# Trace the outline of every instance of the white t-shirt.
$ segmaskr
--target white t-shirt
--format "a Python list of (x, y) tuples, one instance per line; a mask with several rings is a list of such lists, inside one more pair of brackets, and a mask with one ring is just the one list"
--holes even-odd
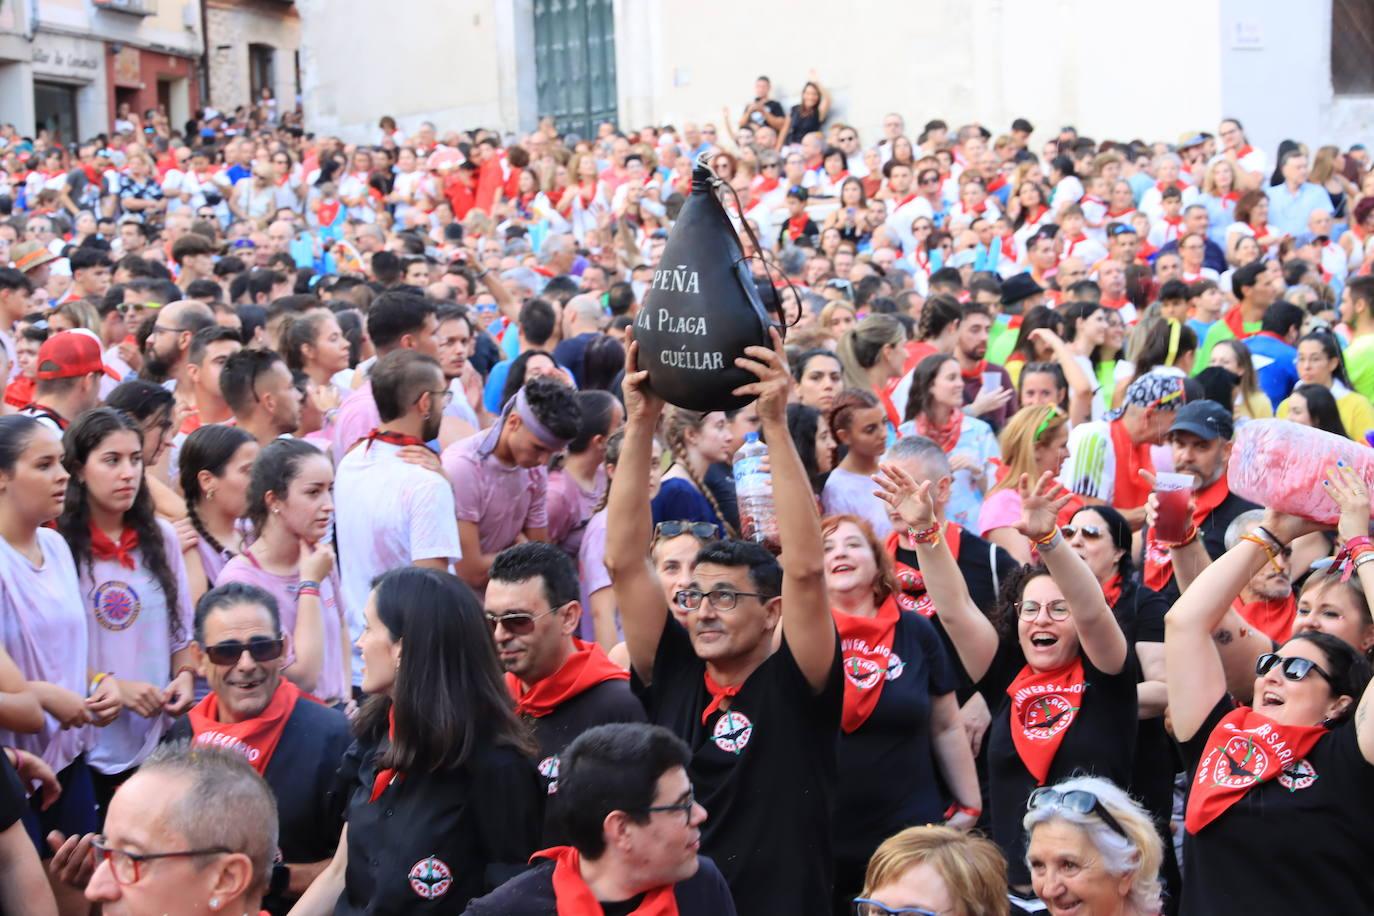
[[(341, 582), (351, 641), (355, 644), (364, 624), (364, 611), (373, 579), (386, 571), (412, 564), (416, 560), (443, 558), (454, 560), (462, 557), (453, 496), (449, 481), (442, 475), (396, 457), (399, 447), (375, 440), (352, 449), (339, 462), (335, 481), (336, 527)], [(353, 664), (353, 684), (361, 684), (361, 657), (355, 645)]]
[[(90, 668), (110, 673), (118, 679), (150, 683), (161, 690), (171, 681), (171, 655), (189, 645), (192, 635), (193, 618), (190, 589), (176, 531), (169, 523), (159, 520), (167, 563), (176, 581), (176, 603), (171, 612), (178, 618), (177, 637), (173, 640), (166, 597), (153, 573), (144, 562), (142, 547), (135, 551), (135, 568), (129, 569), (112, 560), (95, 560), (90, 566), (82, 565), (79, 582), (87, 616)], [(109, 726), (92, 730), (92, 745), (87, 762), (98, 772), (114, 775), (139, 764), (154, 749), (172, 720), (164, 714), (148, 719), (125, 708)]]
[[(39, 528), (37, 538), (44, 562), (37, 567), (0, 537), (0, 640), (26, 679), (47, 681), (83, 697), (87, 696), (88, 638), (84, 605), (71, 552), (61, 535), (53, 529)], [(55, 718), (45, 713), (42, 729), (36, 734), (19, 734), (0, 729), (0, 746), (13, 746), (40, 756), (58, 773), (90, 747), (91, 728), (64, 730)]]
[(885, 510), (886, 504), (874, 495), (875, 483), (866, 476), (836, 466), (827, 479), (821, 497), (824, 515), (852, 514), (868, 521), (879, 539), (885, 539), (892, 530), (892, 525)]

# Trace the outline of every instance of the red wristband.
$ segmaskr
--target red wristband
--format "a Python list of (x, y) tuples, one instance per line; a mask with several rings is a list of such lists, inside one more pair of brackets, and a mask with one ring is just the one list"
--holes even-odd
[(956, 802), (951, 804), (944, 814), (944, 820), (947, 821), (957, 814), (964, 814), (969, 816), (976, 820), (981, 816), (982, 809), (965, 806)]

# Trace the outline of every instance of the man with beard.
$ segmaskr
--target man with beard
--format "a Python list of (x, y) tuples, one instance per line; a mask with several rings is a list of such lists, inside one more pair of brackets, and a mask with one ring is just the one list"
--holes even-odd
[(567, 838), (556, 816), (562, 806), (553, 803), (560, 779), (560, 754), (573, 739), (593, 726), (614, 722), (644, 722), (644, 708), (630, 690), (627, 671), (613, 663), (599, 645), (576, 639), (582, 611), (577, 570), (571, 558), (556, 545), (530, 541), (501, 551), (493, 562), (485, 594), (485, 611), (517, 713), (528, 722), (539, 745), (539, 769), (551, 798), (545, 809), (544, 846), (558, 845)]
[[(1290, 563), (1292, 551), (1290, 547), (1283, 547), (1252, 577), (1232, 604), (1232, 608), (1251, 626), (1278, 644), (1285, 642), (1290, 636), (1296, 615), (1296, 601), (1293, 593)], [(1252, 533), (1266, 542), (1270, 541), (1260, 529), (1265, 510), (1256, 509), (1238, 516), (1227, 529), (1225, 541), (1228, 550)]]
[[(823, 536), (812, 499), (780, 499), (776, 506), (778, 540), (787, 561), (785, 568), (761, 544), (727, 539), (706, 545), (698, 555), (690, 586), (676, 593), (685, 626), (669, 607), (646, 548), (654, 528), (645, 492), (650, 478), (653, 435), (665, 403), (647, 389), (648, 373), (639, 369), (638, 344), (628, 350), (624, 390), (627, 419), (622, 451), (610, 492), (605, 559), (622, 617), (635, 685), (653, 721), (675, 732), (693, 750), (688, 769), (698, 799), (714, 814), (704, 827), (700, 846), (719, 863), (741, 913), (829, 914), (832, 890), (831, 810), (837, 782), (836, 744), (843, 696), (840, 645), (825, 594)], [(791, 382), (779, 334), (772, 332), (773, 348), (749, 347), (736, 363), (759, 380), (734, 390), (736, 397), (756, 398), (776, 493), (808, 493), (806, 472), (788, 430), (786, 408)]]
[(275, 915), (287, 912), (290, 900), (300, 896), (331, 859), (343, 824), (347, 785), (335, 775), (351, 740), (347, 719), (341, 712), (311, 700), (281, 674), (288, 654), (275, 599), (263, 589), (243, 583), (228, 583), (207, 593), (196, 605), (193, 649), (199, 672), (212, 691), (172, 727), (167, 740), (191, 738), (193, 743), (241, 751), (272, 789), (276, 799), (281, 859), (274, 867), (266, 908)]
[(271, 350), (241, 349), (228, 357), (220, 370), (219, 383), (224, 400), (234, 415), (235, 423), (249, 433), (264, 447), (277, 437), (294, 433), (300, 424), (303, 396), (295, 385), (290, 371), (280, 355)]
[[(959, 362), (964, 385), (964, 401), (966, 405), (974, 402), (985, 387), (1008, 392), (1010, 397), (1000, 405), (980, 415), (981, 419), (989, 423), (995, 431), (999, 431), (1008, 419), (1018, 408), (1015, 395), (1015, 386), (1005, 368), (989, 363), (986, 359), (992, 316), (987, 306), (970, 303), (963, 307), (963, 317), (959, 324), (954, 354)], [(995, 386), (985, 386), (984, 376), (988, 374), (996, 374), (999, 380)]]
[[(441, 367), (433, 357), (408, 349), (397, 349), (380, 358), (372, 371), (371, 388), (381, 422), (363, 437), (339, 461), (336, 477), (336, 533), (342, 586), (351, 639), (355, 644), (364, 626), (364, 613), (374, 578), (391, 569), (412, 564), (448, 572), (450, 563), (461, 556), (452, 488), (439, 470), (437, 455), (426, 465), (408, 462), (400, 453), (410, 445), (421, 451), (438, 433), (448, 392)], [(353, 668), (354, 686), (361, 685), (361, 658), (355, 646)]]
[(189, 353), (195, 333), (204, 328), (217, 325), (213, 310), (201, 302), (189, 300), (177, 300), (157, 310), (155, 321), (144, 348), (144, 371), (153, 381), (172, 382), (179, 406), (194, 409), (192, 385), (183, 383), (189, 361)]
[(1226, 474), (1233, 443), (1234, 423), (1231, 413), (1214, 401), (1204, 400), (1187, 404), (1177, 411), (1167, 436), (1175, 471), (1194, 475), (1193, 513), (1191, 531), (1180, 545), (1165, 544), (1155, 538), (1153, 528), (1147, 529), (1143, 578), (1145, 586), (1163, 595), (1171, 606), (1182, 590), (1206, 566), (1226, 551), (1226, 532), (1237, 516), (1260, 507), (1230, 492)]

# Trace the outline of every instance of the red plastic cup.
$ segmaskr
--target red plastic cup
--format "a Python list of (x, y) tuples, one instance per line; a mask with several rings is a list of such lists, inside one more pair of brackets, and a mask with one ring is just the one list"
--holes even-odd
[(1194, 486), (1193, 475), (1164, 472), (1157, 475), (1154, 491), (1157, 496), (1158, 512), (1154, 533), (1156, 540), (1166, 543), (1179, 543), (1187, 537), (1192, 521), (1189, 504)]

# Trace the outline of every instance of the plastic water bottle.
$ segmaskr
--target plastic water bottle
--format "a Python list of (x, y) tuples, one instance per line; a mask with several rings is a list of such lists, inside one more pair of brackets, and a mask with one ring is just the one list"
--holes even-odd
[(735, 454), (733, 469), (741, 526), (741, 538), (762, 544), (775, 552), (780, 549), (771, 478), (766, 466), (767, 446), (760, 441), (758, 432), (748, 432), (744, 443)]

